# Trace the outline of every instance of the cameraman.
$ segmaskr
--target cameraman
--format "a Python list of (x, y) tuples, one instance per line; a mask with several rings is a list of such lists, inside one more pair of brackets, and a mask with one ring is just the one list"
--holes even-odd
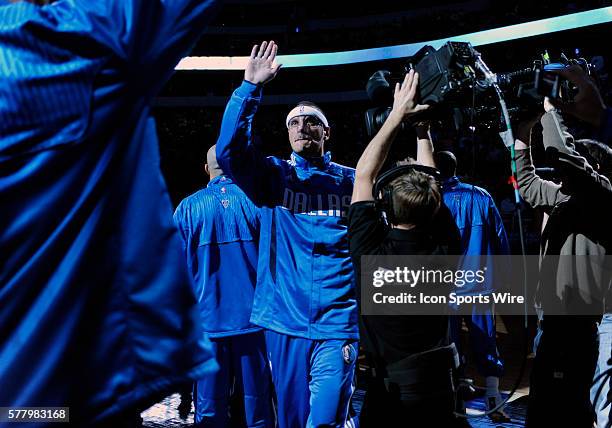
[[(375, 380), (368, 390), (361, 417), (361, 426), (398, 426), (398, 420), (417, 426), (430, 423), (434, 414), (440, 426), (453, 426), (453, 389), (450, 375), (453, 355), (448, 339), (448, 316), (364, 316), (360, 318), (361, 335), (367, 350), (374, 358)], [(386, 158), (403, 121), (428, 108), (415, 102), (419, 75), (410, 70), (401, 85), (396, 84), (392, 111), (383, 126), (365, 150), (357, 165), (355, 182), (349, 214), (349, 233), (350, 249), (358, 280), (361, 272), (360, 260), (362, 255), (445, 255), (447, 250), (431, 237), (429, 228), (431, 220), (441, 207), (442, 201), (440, 190), (433, 177), (422, 172), (412, 171), (391, 181), (395, 223), (388, 229), (377, 211), (372, 193), (373, 184)], [(427, 133), (423, 128), (418, 130), (418, 161), (433, 167), (433, 149)]]
[[(538, 178), (532, 163), (529, 147), (530, 133), (535, 121), (520, 124), (516, 144), (516, 153), (518, 184), (521, 195), (531, 206), (544, 208), (550, 215), (542, 235), (540, 275), (536, 297), (544, 313), (541, 323), (542, 332), (531, 377), (527, 427), (554, 426), (591, 427), (594, 419), (589, 399), (589, 390), (593, 377), (597, 355), (597, 322), (603, 311), (602, 299), (609, 287), (610, 278), (606, 269), (601, 269), (605, 258), (612, 249), (612, 236), (609, 230), (609, 217), (612, 187), (608, 178), (597, 173), (589, 163), (575, 151), (575, 141), (567, 131), (559, 114), (546, 99), (545, 104), (546, 113), (542, 117), (543, 141), (547, 156), (561, 175), (562, 185)], [(557, 410), (565, 408), (573, 410), (565, 414)], [(585, 316), (553, 316), (562, 314)]]

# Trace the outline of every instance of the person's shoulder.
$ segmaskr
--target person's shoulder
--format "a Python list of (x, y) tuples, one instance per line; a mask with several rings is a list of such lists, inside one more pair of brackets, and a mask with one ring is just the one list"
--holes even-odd
[(255, 208), (255, 204), (251, 200), (238, 184), (232, 182), (227, 185), (226, 190), (222, 188), (220, 189), (221, 197), (225, 194), (229, 195), (232, 198), (237, 201), (242, 205), (246, 205)]
[(211, 188), (205, 187), (185, 197), (179, 204), (176, 211), (185, 211), (193, 209), (195, 207), (199, 207), (204, 200), (212, 196)]
[(282, 170), (284, 175), (289, 175), (296, 174), (296, 172), (300, 167), (292, 156), (288, 159), (284, 159), (273, 156), (269, 156), (268, 159), (270, 163), (278, 167)]
[(350, 167), (334, 162), (330, 162), (328, 170), (330, 172), (332, 172), (342, 176), (350, 178), (354, 180), (355, 176), (355, 168)]
[(379, 254), (382, 244), (388, 236), (388, 230), (378, 210), (374, 201), (360, 201), (351, 204), (348, 213), (348, 232), (351, 257), (358, 260), (363, 254)]
[(354, 175), (355, 173), (355, 168), (349, 167), (335, 162), (331, 162), (329, 163), (330, 167), (347, 174), (351, 174)]
[(203, 206), (203, 202), (207, 196), (208, 192), (207, 188), (205, 188), (197, 191), (184, 198), (178, 205), (174, 213), (174, 218), (176, 222), (184, 226), (190, 225), (197, 221), (197, 219), (201, 217)]
[(369, 200), (352, 203), (349, 207), (348, 215), (349, 223), (354, 219), (367, 217), (378, 222), (379, 216), (375, 201)]
[(270, 164), (276, 165), (287, 168), (288, 167), (295, 167), (295, 163), (291, 159), (286, 159), (275, 156), (267, 156), (266, 158), (268, 162), (272, 163)]
[(488, 200), (492, 200), (492, 197), (488, 191), (482, 187), (474, 185), (473, 186), (474, 192), (478, 194), (481, 198)]
[(236, 198), (248, 198), (247, 196), (238, 183), (237, 183), (228, 176), (221, 176), (221, 177), (212, 182), (209, 183), (207, 187), (193, 194), (185, 199), (191, 199), (192, 202), (198, 204), (214, 199), (216, 200), (219, 196), (223, 197), (224, 196)]
[(492, 198), (489, 192), (485, 189), (479, 186), (472, 184), (464, 182), (460, 182), (456, 187), (456, 191), (470, 193), (474, 196), (484, 199), (488, 200)]

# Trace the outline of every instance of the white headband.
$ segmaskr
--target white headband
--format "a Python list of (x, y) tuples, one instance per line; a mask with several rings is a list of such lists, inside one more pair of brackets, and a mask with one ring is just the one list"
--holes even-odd
[(310, 106), (304, 105), (299, 105), (289, 112), (286, 119), (286, 125), (289, 129), (289, 123), (292, 118), (299, 116), (315, 116), (323, 123), (325, 127), (329, 127), (328, 121), (323, 113), (317, 109)]

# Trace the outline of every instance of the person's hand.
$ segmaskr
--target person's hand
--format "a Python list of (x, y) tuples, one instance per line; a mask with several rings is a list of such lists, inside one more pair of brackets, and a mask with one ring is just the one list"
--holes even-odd
[(573, 83), (578, 88), (578, 92), (573, 101), (574, 102), (566, 102), (556, 99), (551, 99), (551, 104), (563, 112), (570, 114), (580, 119), (597, 127), (601, 125), (601, 119), (606, 107), (599, 91), (595, 84), (580, 66), (573, 65), (557, 72), (559, 75)]
[(410, 70), (406, 75), (402, 84), (398, 83), (395, 85), (394, 100), (391, 114), (397, 115), (403, 119), (407, 119), (414, 115), (426, 110), (431, 106), (427, 105), (422, 105), (417, 103), (417, 96), (419, 76), (414, 70)]
[(545, 112), (549, 112), (555, 109), (555, 106), (551, 103), (551, 99), (548, 97), (544, 97), (544, 108)]
[(245, 80), (246, 80), (254, 84), (264, 84), (270, 81), (275, 77), (282, 65), (283, 64), (276, 64), (275, 60), (278, 47), (273, 40), (269, 42), (264, 41), (260, 46), (254, 45), (245, 71)]

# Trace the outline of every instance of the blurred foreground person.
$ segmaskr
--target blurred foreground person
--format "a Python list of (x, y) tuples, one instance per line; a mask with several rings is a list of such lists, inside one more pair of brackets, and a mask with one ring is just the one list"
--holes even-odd
[(181, 242), (172, 220), (172, 208), (159, 167), (158, 142), (149, 106), (181, 57), (197, 39), (212, 16), (215, 0), (59, 0), (44, 4), (0, 1), (0, 196), (2, 203), (0, 242), (2, 261), (0, 278), (0, 406), (70, 406), (70, 422), (76, 426), (131, 426), (139, 420), (138, 410), (215, 369), (208, 341), (201, 332), (196, 301), (181, 251)]

